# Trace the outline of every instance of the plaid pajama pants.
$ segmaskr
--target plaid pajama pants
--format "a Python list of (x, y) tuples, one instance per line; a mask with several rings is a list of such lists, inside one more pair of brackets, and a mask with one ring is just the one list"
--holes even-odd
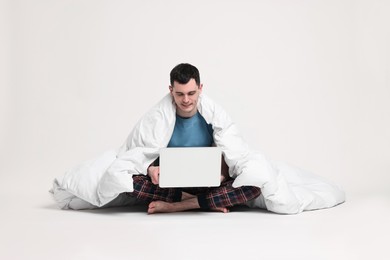
[(186, 192), (193, 195), (197, 196), (198, 202), (202, 209), (209, 209), (225, 207), (231, 207), (236, 205), (240, 205), (259, 196), (261, 192), (260, 188), (252, 186), (244, 186), (236, 188), (232, 188), (233, 179), (226, 180), (218, 187), (181, 188), (161, 188), (157, 185), (153, 184), (149, 176), (141, 175), (133, 175), (133, 183), (134, 191), (129, 194), (140, 200), (148, 202), (159, 200), (169, 202), (181, 202), (182, 192)]

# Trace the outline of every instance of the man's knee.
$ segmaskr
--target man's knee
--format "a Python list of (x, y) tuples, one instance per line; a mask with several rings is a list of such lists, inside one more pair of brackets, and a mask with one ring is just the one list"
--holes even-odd
[(141, 174), (139, 175), (134, 175), (132, 176), (133, 182), (142, 183), (149, 181), (150, 181), (150, 180), (149, 176)]
[(140, 192), (140, 191), (145, 189), (145, 187), (149, 187), (153, 185), (149, 177), (141, 174), (142, 175), (134, 175), (132, 176), (133, 182), (133, 194), (136, 194)]

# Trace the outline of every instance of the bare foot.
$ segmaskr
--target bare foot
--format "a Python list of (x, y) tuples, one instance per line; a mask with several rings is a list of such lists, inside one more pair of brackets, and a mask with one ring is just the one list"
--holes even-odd
[(161, 213), (174, 212), (173, 207), (172, 209), (172, 204), (167, 202), (161, 201), (154, 201), (150, 203), (148, 209), (148, 214)]
[(227, 208), (214, 208), (210, 210), (220, 212), (226, 213), (229, 213), (229, 209)]
[(170, 203), (162, 201), (154, 201), (149, 204), (148, 212), (149, 214), (160, 213), (178, 212), (200, 208), (198, 201), (196, 197), (192, 197), (194, 198), (189, 198), (183, 201)]
[(181, 199), (182, 201), (185, 200), (193, 198), (197, 197), (196, 196), (185, 192), (182, 192), (182, 198)]
[[(154, 201), (149, 204), (148, 210), (148, 214), (162, 213), (179, 212), (194, 209), (198, 209), (200, 208), (196, 197), (192, 198), (190, 198), (184, 201), (171, 203), (162, 201)], [(222, 208), (216, 208), (210, 210), (226, 213), (228, 213), (230, 209), (221, 207)]]

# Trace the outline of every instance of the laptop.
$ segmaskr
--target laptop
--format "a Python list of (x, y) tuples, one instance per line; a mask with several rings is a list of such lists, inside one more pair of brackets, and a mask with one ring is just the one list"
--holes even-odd
[(160, 167), (159, 186), (163, 188), (196, 187), (216, 187), (220, 186), (221, 167), (222, 153), (221, 148), (215, 147), (173, 147), (171, 148), (162, 148), (160, 151)]

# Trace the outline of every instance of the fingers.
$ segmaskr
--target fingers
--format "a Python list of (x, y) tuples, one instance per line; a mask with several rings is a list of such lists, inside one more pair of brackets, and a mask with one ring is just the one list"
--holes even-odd
[(148, 175), (150, 176), (151, 180), (154, 185), (158, 185), (159, 183), (159, 170), (160, 170), (159, 166), (150, 166), (148, 169)]
[(223, 175), (221, 175), (220, 179), (220, 183), (223, 183), (225, 180), (225, 176)]
[(156, 185), (160, 184), (159, 183), (159, 172), (155, 172), (152, 176), (152, 183)]
[(159, 180), (157, 176), (157, 178), (153, 177), (155, 178), (152, 178), (152, 182), (154, 185), (158, 185), (159, 184)]

